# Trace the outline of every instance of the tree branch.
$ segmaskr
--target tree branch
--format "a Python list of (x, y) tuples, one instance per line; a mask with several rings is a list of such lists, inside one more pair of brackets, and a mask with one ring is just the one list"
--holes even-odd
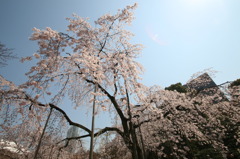
[(69, 125), (72, 125), (80, 128), (86, 131), (90, 134), (91, 132), (89, 129), (82, 125), (74, 122), (69, 118), (65, 111), (64, 111), (60, 108), (50, 103), (49, 105), (52, 109), (53, 108), (58, 111), (62, 113), (66, 120), (68, 121)]
[[(106, 132), (110, 131), (114, 131), (118, 133), (119, 135), (124, 136), (124, 133), (120, 130), (118, 128), (112, 127), (106, 127), (100, 130), (94, 134), (94, 137), (100, 136), (100, 135), (105, 133)], [(57, 143), (58, 144), (64, 141), (77, 140), (83, 138), (89, 137), (92, 135), (90, 134), (85, 134), (87, 135), (77, 136), (79, 137), (74, 137), (66, 138)]]
[(30, 101), (36, 105), (43, 107), (43, 106), (46, 107), (48, 105), (52, 108), (58, 111), (62, 114), (69, 124), (70, 125), (72, 125), (80, 128), (84, 130), (90, 134), (91, 134), (91, 131), (89, 129), (82, 125), (74, 122), (69, 118), (65, 111), (60, 108), (57, 106), (51, 103), (47, 104), (43, 104), (34, 100), (29, 96), (25, 93), (26, 98), (25, 99)]
[(98, 85), (98, 89), (99, 87), (101, 91), (106, 95), (107, 95), (107, 96), (111, 101), (120, 117), (122, 120), (126, 120), (127, 119), (124, 115), (121, 109), (120, 109), (118, 104), (114, 96), (113, 96), (107, 91), (99, 84), (92, 81), (93, 80), (86, 79), (86, 82), (90, 83), (95, 85), (96, 83)]

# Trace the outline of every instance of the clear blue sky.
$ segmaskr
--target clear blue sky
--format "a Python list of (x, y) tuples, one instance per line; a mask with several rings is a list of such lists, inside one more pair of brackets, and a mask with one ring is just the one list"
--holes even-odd
[[(138, 0), (72, 0), (1, 0), (0, 5), (0, 41), (10, 48), (14, 48), (14, 51), (19, 57), (32, 55), (37, 50), (36, 43), (28, 40), (32, 32), (31, 28), (36, 27), (42, 29), (49, 27), (62, 32), (66, 31), (67, 22), (65, 18), (70, 16), (75, 13), (83, 17), (89, 17), (92, 22), (105, 13), (116, 13), (118, 9), (136, 2), (140, 5), (135, 12), (135, 19), (130, 29), (135, 35), (134, 42), (140, 43), (145, 46), (143, 53), (139, 59), (145, 69), (145, 73), (143, 76), (143, 83), (148, 86), (155, 85), (159, 85), (165, 87), (178, 82), (186, 83), (192, 74), (207, 68), (211, 67), (219, 72), (214, 80), (218, 84), (240, 78), (240, 0)], [(7, 67), (0, 68), (0, 73), (6, 78), (19, 84), (26, 79), (23, 75), (29, 67), (29, 63), (21, 64), (16, 60), (12, 60)]]

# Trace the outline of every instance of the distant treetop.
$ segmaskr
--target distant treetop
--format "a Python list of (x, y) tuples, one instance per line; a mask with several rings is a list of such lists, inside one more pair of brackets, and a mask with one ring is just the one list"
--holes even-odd
[(240, 84), (240, 78), (234, 81), (230, 84), (230, 87), (237, 86), (239, 86)]
[(182, 93), (186, 93), (187, 92), (187, 88), (185, 87), (179, 82), (180, 83), (173, 84), (168, 87), (165, 88), (165, 90), (176, 91)]

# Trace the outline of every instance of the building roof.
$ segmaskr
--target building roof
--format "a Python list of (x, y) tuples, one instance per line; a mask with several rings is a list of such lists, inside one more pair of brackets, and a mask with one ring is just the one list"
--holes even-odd
[(187, 88), (194, 89), (198, 91), (201, 91), (208, 88), (214, 88), (214, 87), (218, 88), (216, 84), (212, 79), (207, 73), (205, 73), (192, 80), (185, 85)]
[(197, 91), (198, 93), (198, 95), (205, 96), (214, 96), (214, 103), (218, 103), (219, 102), (228, 100), (226, 96), (224, 94), (212, 79), (207, 73), (205, 73), (192, 80), (185, 85), (183, 85), (189, 89), (193, 89)]

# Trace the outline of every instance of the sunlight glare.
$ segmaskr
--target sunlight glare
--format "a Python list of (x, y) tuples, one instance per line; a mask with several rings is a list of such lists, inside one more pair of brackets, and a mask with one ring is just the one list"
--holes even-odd
[(190, 7), (201, 7), (206, 5), (209, 4), (209, 0), (184, 0), (185, 5), (188, 5)]

